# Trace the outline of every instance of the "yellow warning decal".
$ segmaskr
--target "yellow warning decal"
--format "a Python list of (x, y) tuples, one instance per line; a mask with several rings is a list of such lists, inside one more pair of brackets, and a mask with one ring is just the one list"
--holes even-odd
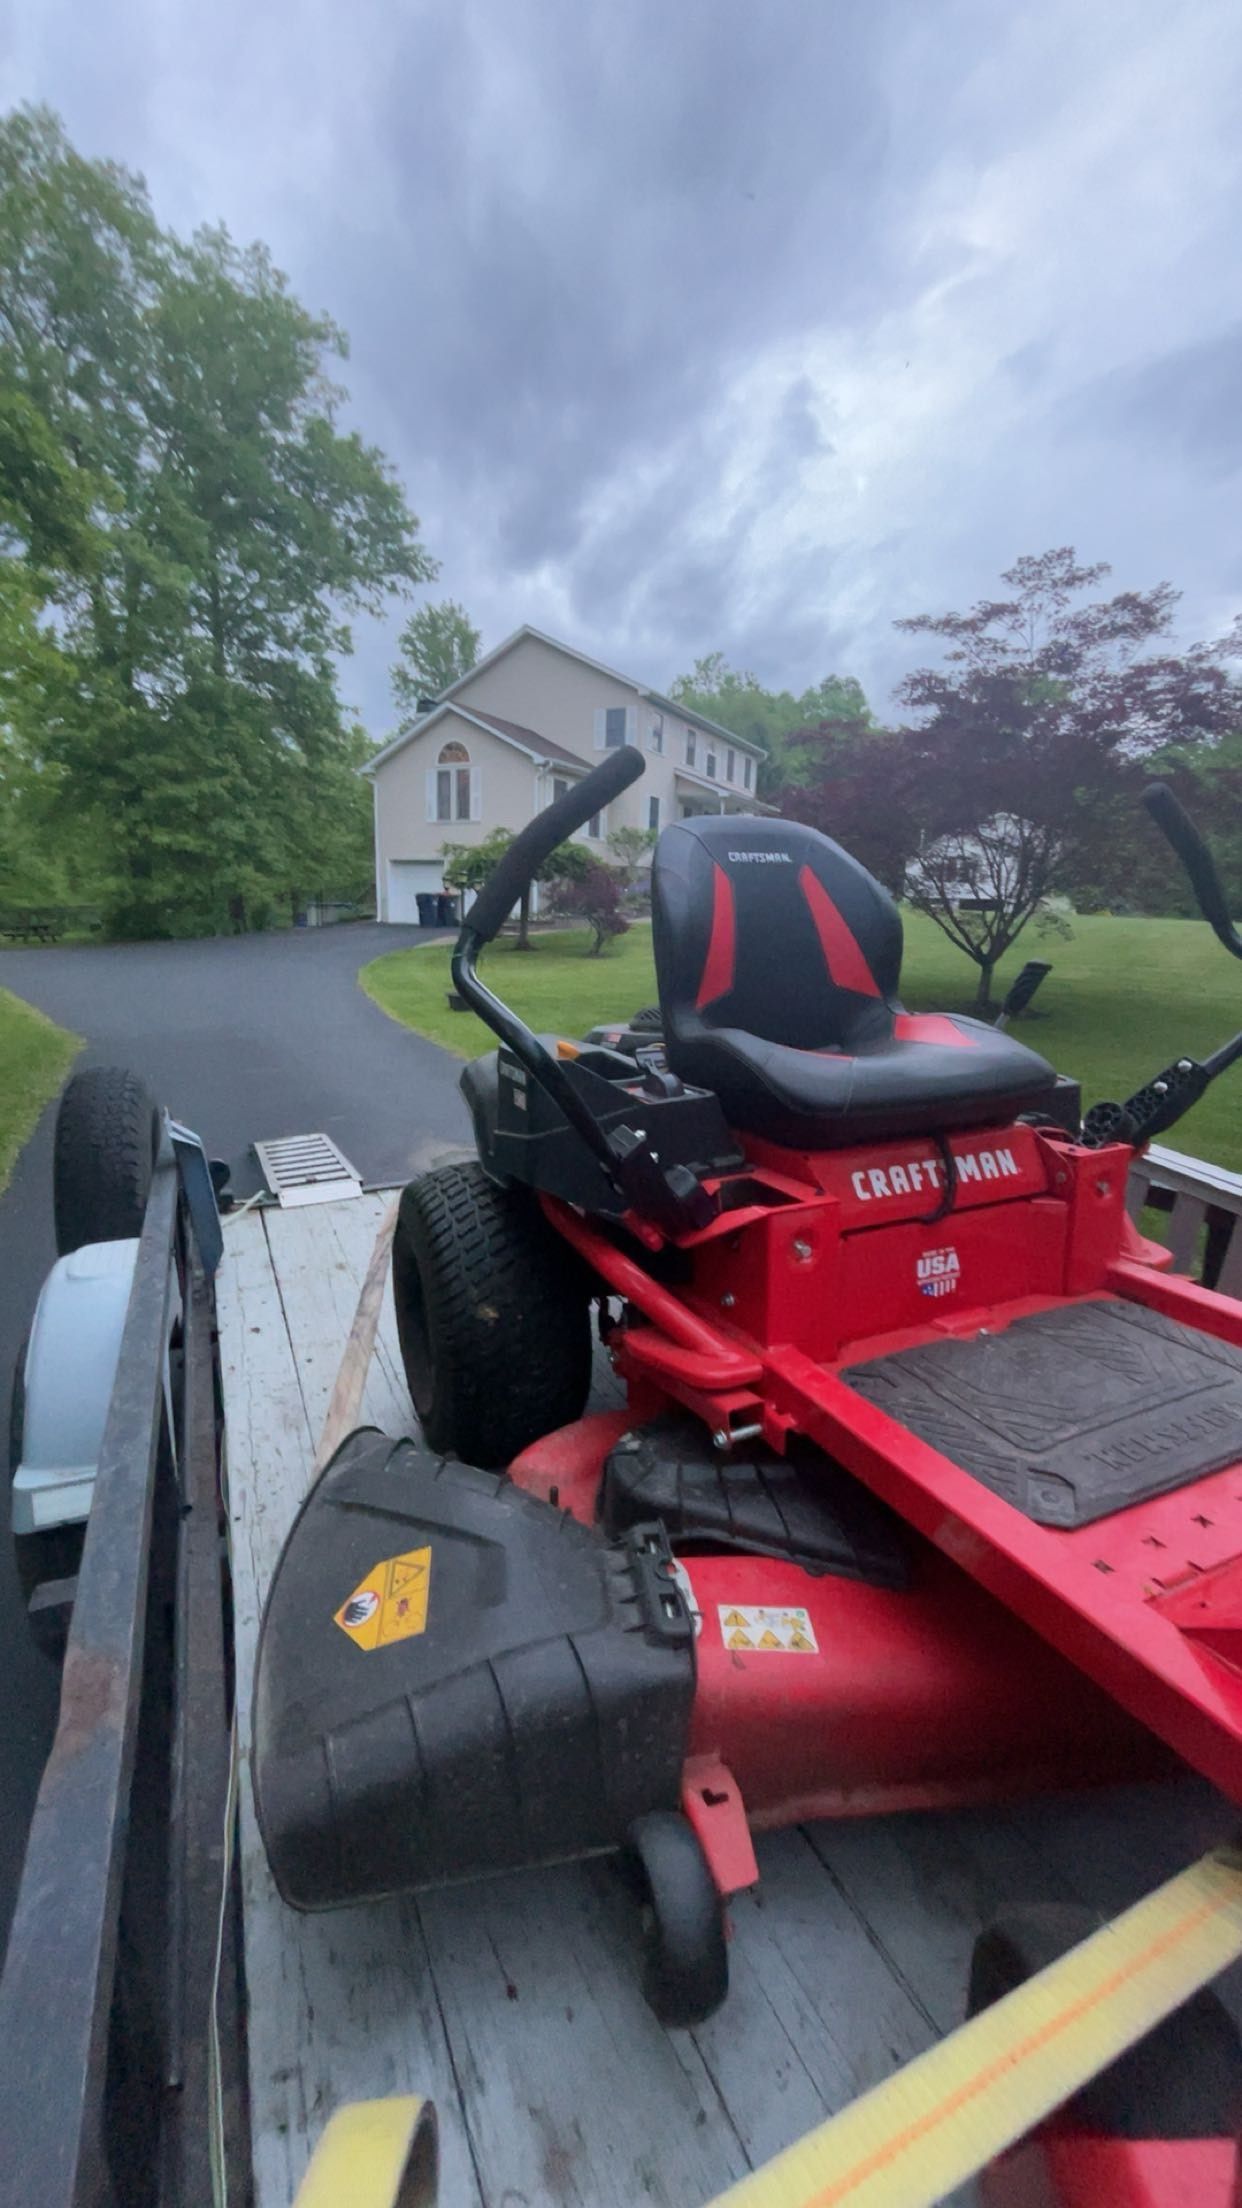
[(427, 1620), (432, 1551), (431, 1545), (377, 1562), (334, 1615), (334, 1622), (362, 1649), (368, 1652), (424, 1632)]
[(818, 1646), (809, 1613), (805, 1608), (795, 1608), (719, 1603), (717, 1610), (723, 1643), (729, 1650), (748, 1650), (760, 1653), (818, 1653)]

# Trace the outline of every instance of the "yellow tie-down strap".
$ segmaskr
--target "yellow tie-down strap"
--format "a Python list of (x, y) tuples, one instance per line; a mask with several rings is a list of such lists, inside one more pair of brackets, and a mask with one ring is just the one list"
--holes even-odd
[(396, 2097), (346, 2105), (331, 2118), (296, 2195), (295, 2208), (435, 2208), (438, 2188), (438, 2144), (433, 2104), (413, 2097)]
[(714, 2208), (932, 2208), (1055, 2110), (1242, 1954), (1242, 1850), (1230, 1846), (1201, 1859), (712, 2202)]
[[(1242, 1849), (1231, 1847), (1211, 1852), (715, 2200), (709, 2208), (932, 2208), (1035, 2126), (1242, 1955)], [(296, 2208), (431, 2208), (436, 2198), (436, 2141), (432, 2106), (413, 2099), (351, 2105), (332, 2118), (296, 2198)]]

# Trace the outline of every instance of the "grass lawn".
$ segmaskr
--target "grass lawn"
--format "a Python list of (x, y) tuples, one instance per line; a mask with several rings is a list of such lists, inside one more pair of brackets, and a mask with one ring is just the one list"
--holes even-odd
[[(1028, 957), (1045, 957), (1053, 966), (1031, 1013), (1012, 1032), (1083, 1083), (1085, 1102), (1125, 1097), (1178, 1053), (1204, 1056), (1242, 1023), (1242, 976), (1202, 922), (1099, 916), (1074, 919), (1071, 940), (1027, 930), (997, 975), (998, 997)], [(486, 979), (534, 1028), (578, 1035), (601, 1018), (626, 1015), (655, 999), (650, 931), (638, 926), (596, 959), (585, 955), (587, 934), (538, 936), (530, 954), (516, 954), (508, 938), (491, 947), (482, 962)], [(492, 1038), (473, 1015), (448, 1011), (449, 946), (442, 944), (384, 955), (362, 970), (361, 984), (385, 1011), (466, 1059), (491, 1046)], [(907, 913), (902, 994), (911, 1009), (968, 1010), (976, 971), (927, 919)], [(1242, 1069), (1240, 1064), (1165, 1138), (1172, 1146), (1242, 1171)]]
[(18, 1154), (46, 1102), (56, 1094), (80, 1045), (78, 1039), (62, 1030), (18, 998), (0, 988), (0, 1192), (4, 1189)]

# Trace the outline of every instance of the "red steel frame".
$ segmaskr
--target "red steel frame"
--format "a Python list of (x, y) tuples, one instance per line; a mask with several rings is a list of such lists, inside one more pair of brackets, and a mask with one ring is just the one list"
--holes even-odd
[(894, 1349), (1008, 1324), (1021, 1315), (1100, 1296), (1128, 1297), (1242, 1348), (1242, 1304), (1163, 1273), (1168, 1254), (1139, 1237), (1124, 1212), (1130, 1149), (1086, 1150), (1058, 1131), (1019, 1124), (952, 1137), (957, 1186), (947, 1213), (943, 1150), (924, 1137), (832, 1152), (797, 1152), (745, 1137), (746, 1167), (717, 1183), (727, 1205), (706, 1229), (677, 1238), (676, 1287), (656, 1279), (651, 1262), (661, 1239), (644, 1226), (630, 1255), (616, 1237), (554, 1198), (542, 1199), (550, 1219), (626, 1307), (610, 1342), (637, 1418), (671, 1399), (696, 1412), (715, 1431), (751, 1426), (782, 1452), (791, 1434), (805, 1434), (852, 1472), (1011, 1614), (1236, 1801), (1242, 1801), (1242, 1495), (1242, 1467), (1236, 1465), (1086, 1527), (1064, 1532), (1036, 1524), (861, 1396), (840, 1377), (843, 1368)]

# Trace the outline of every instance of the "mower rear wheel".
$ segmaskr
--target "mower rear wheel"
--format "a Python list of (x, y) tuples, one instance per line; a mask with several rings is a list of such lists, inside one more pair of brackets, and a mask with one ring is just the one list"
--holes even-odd
[(705, 2021), (723, 2002), (728, 1992), (728, 1965), (723, 1905), (701, 1846), (688, 1820), (677, 1811), (656, 1811), (637, 1820), (629, 1835), (632, 1862), (639, 1875), (645, 1950), (643, 1992), (658, 2021), (672, 2028), (687, 2028)]
[(592, 1355), (589, 1320), (590, 1282), (575, 1254), (555, 1236), (528, 1189), (499, 1187), (472, 1161), (443, 1166), (409, 1184), (401, 1196), (392, 1254), (394, 1299), (399, 1339), (409, 1390), (428, 1446), (485, 1469), (501, 1468), (538, 1438), (582, 1416), (589, 1391)]

